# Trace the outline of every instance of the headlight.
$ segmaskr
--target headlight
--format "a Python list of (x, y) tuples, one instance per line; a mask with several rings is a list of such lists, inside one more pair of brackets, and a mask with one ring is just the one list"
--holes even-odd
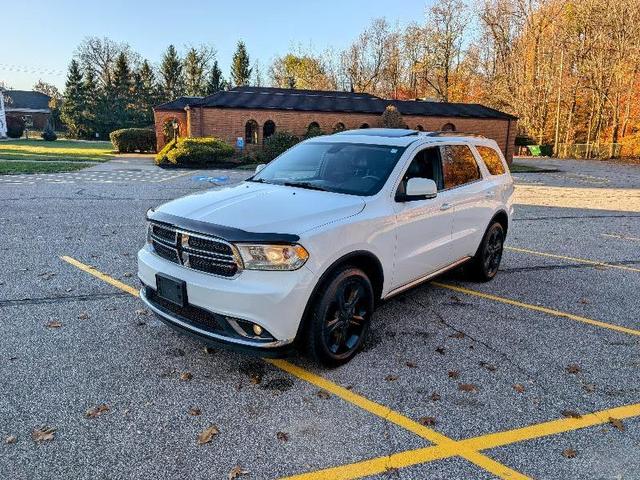
[(303, 266), (309, 256), (308, 252), (301, 246), (296, 244), (292, 245), (270, 245), (248, 244), (236, 244), (242, 258), (245, 269), (254, 270), (295, 270)]

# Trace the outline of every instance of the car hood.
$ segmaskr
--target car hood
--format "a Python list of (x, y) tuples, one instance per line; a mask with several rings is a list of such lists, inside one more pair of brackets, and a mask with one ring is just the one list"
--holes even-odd
[(365, 206), (365, 201), (358, 196), (311, 190), (301, 188), (251, 182), (244, 182), (236, 186), (192, 194), (169, 202), (159, 207), (154, 211), (192, 220), (244, 230), (249, 232), (268, 233), (287, 233), (299, 235), (316, 227), (358, 214)]

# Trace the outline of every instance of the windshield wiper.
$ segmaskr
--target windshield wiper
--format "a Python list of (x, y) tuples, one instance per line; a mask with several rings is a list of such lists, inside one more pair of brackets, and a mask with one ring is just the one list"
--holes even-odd
[(282, 185), (286, 186), (303, 188), (312, 190), (325, 191), (330, 191), (325, 188), (311, 183), (309, 182), (284, 182)]
[(247, 181), (259, 183), (269, 183), (264, 180), (265, 179), (259, 179), (249, 178), (244, 181)]

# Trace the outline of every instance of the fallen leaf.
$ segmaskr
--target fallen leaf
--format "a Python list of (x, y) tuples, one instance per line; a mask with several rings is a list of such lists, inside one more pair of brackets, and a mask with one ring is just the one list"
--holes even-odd
[(497, 367), (487, 362), (483, 361), (482, 361), (478, 363), (480, 364), (479, 365), (487, 370), (492, 372), (497, 370)]
[(58, 321), (54, 320), (50, 321), (46, 324), (47, 329), (48, 328), (58, 328), (62, 327), (62, 323)]
[(430, 399), (433, 401), (439, 401), (441, 399), (441, 395), (436, 392), (435, 392), (431, 394)]
[(197, 438), (197, 444), (202, 445), (208, 443), (210, 443), (213, 437), (219, 434), (219, 431), (216, 427), (212, 425), (200, 433)]
[(515, 384), (513, 387), (516, 392), (519, 393), (524, 393), (525, 389), (524, 385), (520, 384)]
[(474, 393), (478, 391), (478, 387), (473, 384), (468, 384), (462, 383), (458, 385), (458, 389), (465, 392), (469, 392)]
[(149, 314), (149, 311), (146, 309), (137, 309), (135, 312), (135, 314), (141, 316), (145, 316)]
[(434, 426), (436, 422), (435, 419), (435, 417), (428, 416), (426, 417), (421, 417), (418, 422), (422, 425), (425, 426)]
[(563, 450), (562, 455), (566, 458), (575, 458), (577, 454), (577, 453), (575, 450), (571, 448), (566, 448), (568, 449)]
[(283, 432), (277, 432), (276, 436), (279, 441), (287, 442), (289, 439), (289, 437), (287, 433)]
[(460, 339), (465, 338), (465, 333), (463, 332), (457, 332), (448, 336), (451, 338)]
[(406, 364), (407, 367), (412, 368), (417, 368), (417, 364), (416, 363), (411, 361), (407, 361)]
[(8, 444), (13, 444), (17, 442), (17, 437), (12, 435), (9, 436), (5, 438), (5, 443)]
[(571, 410), (564, 410), (561, 412), (564, 417), (571, 418), (579, 419), (583, 416), (579, 413), (575, 411)]
[(440, 346), (435, 349), (435, 352), (440, 354), (443, 355), (445, 354), (445, 350), (444, 347)]
[(579, 301), (580, 304), (588, 304), (590, 303), (589, 300), (585, 298), (581, 298)]
[(82, 320), (86, 320), (90, 318), (89, 314), (87, 312), (83, 312), (78, 315), (78, 319)]
[(255, 373), (251, 373), (250, 376), (250, 382), (255, 385), (257, 385), (261, 383), (262, 381), (262, 376), (259, 374)]
[(85, 412), (85, 416), (88, 418), (95, 418), (109, 411), (110, 410), (107, 404), (101, 404), (97, 406), (90, 409)]
[(595, 391), (596, 387), (596, 385), (592, 383), (588, 383), (583, 385), (584, 390), (589, 393), (593, 393)]
[(41, 443), (47, 441), (54, 441), (55, 428), (51, 427), (44, 426), (40, 428), (33, 430), (31, 435), (34, 442)]
[(215, 350), (213, 348), (206, 346), (204, 348), (204, 352), (207, 354), (211, 354), (215, 353)]
[(451, 295), (450, 298), (452, 300), (458, 303), (462, 303), (462, 301), (459, 297), (455, 295)]
[(386, 381), (396, 381), (398, 378), (398, 376), (394, 375), (387, 375), (385, 378)]
[(232, 468), (228, 475), (228, 480), (233, 480), (237, 478), (242, 475), (245, 475), (249, 473), (248, 471), (239, 466), (235, 466), (237, 467)]
[(576, 364), (571, 364), (566, 367), (566, 371), (571, 374), (576, 374), (580, 372), (581, 370), (580, 366)]
[(128, 272), (126, 273), (124, 273), (123, 276), (125, 278), (129, 278), (133, 276), (132, 273)]
[(452, 370), (454, 371), (449, 371), (448, 374), (449, 378), (456, 379), (457, 379), (460, 377), (460, 373), (456, 370)]
[(625, 429), (624, 425), (620, 419), (609, 417), (609, 423), (615, 428), (620, 431), (624, 431)]
[(320, 390), (316, 392), (316, 394), (317, 396), (322, 399), (329, 399), (331, 395), (330, 394), (330, 393), (325, 390)]
[(185, 381), (190, 381), (193, 377), (193, 375), (189, 372), (183, 372), (180, 376), (180, 380)]
[(188, 411), (188, 414), (192, 416), (197, 416), (201, 415), (201, 411), (199, 408), (195, 407), (191, 407)]
[(66, 287), (65, 292), (69, 293), (69, 292), (73, 291), (73, 288), (67, 288)]

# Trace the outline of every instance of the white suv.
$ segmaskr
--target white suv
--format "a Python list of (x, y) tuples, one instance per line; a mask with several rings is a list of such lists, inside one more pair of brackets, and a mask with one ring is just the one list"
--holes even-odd
[(513, 183), (506, 163), (495, 141), (481, 137), (444, 132), (422, 132), (398, 129), (365, 129), (312, 138), (293, 147), (240, 184), (181, 197), (148, 212), (148, 242), (138, 255), (142, 299), (164, 322), (181, 331), (191, 333), (209, 343), (220, 343), (264, 356), (281, 355), (298, 342), (318, 361), (332, 367), (353, 358), (363, 343), (377, 303), (461, 264), (477, 279), (488, 281), (497, 273), (512, 212)]

